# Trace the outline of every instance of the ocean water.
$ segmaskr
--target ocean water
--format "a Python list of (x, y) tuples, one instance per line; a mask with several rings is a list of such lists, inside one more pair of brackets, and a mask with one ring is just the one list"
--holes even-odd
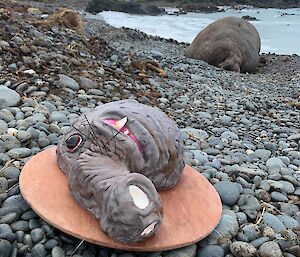
[(262, 46), (261, 53), (292, 54), (300, 55), (300, 8), (294, 9), (271, 9), (251, 8), (239, 10), (228, 9), (224, 12), (206, 14), (202, 13), (190, 13), (178, 16), (174, 15), (151, 16), (131, 15), (124, 13), (108, 11), (100, 13), (96, 15), (88, 15), (92, 18), (105, 20), (109, 24), (118, 28), (123, 26), (128, 28), (137, 29), (151, 35), (156, 35), (165, 38), (171, 38), (181, 42), (185, 42), (190, 43), (198, 33), (208, 25), (217, 19), (228, 16), (233, 16), (240, 17), (247, 15), (256, 17), (259, 21), (250, 21), (256, 28), (260, 35)]

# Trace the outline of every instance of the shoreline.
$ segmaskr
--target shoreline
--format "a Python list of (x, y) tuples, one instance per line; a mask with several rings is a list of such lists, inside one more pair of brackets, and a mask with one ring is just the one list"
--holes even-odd
[[(186, 45), (146, 34), (135, 30), (123, 28), (117, 29), (99, 20), (86, 20), (83, 33), (56, 24), (43, 26), (33, 21), (41, 19), (42, 12), (30, 15), (24, 5), (0, 0), (0, 7), (7, 11), (0, 20), (1, 39), (0, 44), (0, 214), (0, 255), (6, 257), (13, 256), (52, 257), (107, 257), (172, 257), (176, 256), (195, 257), (216, 257), (248, 256), (275, 257), (296, 257), (300, 251), (299, 240), (300, 212), (300, 96), (299, 92), (300, 70), (300, 56), (265, 55), (265, 62), (256, 73), (246, 74), (226, 71), (209, 65), (204, 62), (185, 58), (184, 53)], [(19, 175), (24, 164), (37, 153), (57, 144), (59, 138), (77, 117), (105, 103), (128, 98), (133, 98), (144, 104), (158, 107), (176, 122), (182, 132), (185, 162), (200, 172), (217, 190), (222, 200), (223, 208), (222, 218), (219, 225), (206, 239), (181, 249), (152, 253), (136, 253), (102, 247), (71, 237), (55, 228), (36, 215), (22, 197), (18, 184)], [(146, 70), (147, 78), (141, 78), (133, 62), (146, 62), (150, 60), (157, 63), (168, 76), (163, 78), (153, 70)], [(51, 14), (57, 8), (45, 7), (45, 13)]]

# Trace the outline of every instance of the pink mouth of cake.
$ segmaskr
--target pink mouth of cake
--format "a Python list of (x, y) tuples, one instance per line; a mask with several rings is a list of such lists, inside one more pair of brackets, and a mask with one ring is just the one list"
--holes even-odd
[(125, 126), (121, 127), (122, 128), (117, 128), (116, 125), (118, 121), (118, 120), (111, 119), (107, 119), (102, 121), (106, 124), (114, 127), (119, 131), (125, 135), (131, 138), (138, 148), (141, 153), (142, 151), (142, 149), (139, 143), (133, 133)]

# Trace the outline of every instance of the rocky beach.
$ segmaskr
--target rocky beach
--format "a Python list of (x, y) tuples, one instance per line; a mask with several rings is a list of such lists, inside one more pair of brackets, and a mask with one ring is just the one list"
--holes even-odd
[[(48, 22), (48, 16), (57, 13), (57, 7), (32, 3), (28, 4), (0, 0), (0, 245), (0, 257), (24, 256), (29, 257), (61, 257), (65, 256), (82, 257), (195, 257), (251, 256), (270, 257), (300, 257), (300, 56), (262, 55), (258, 70), (253, 74), (230, 72), (211, 66), (201, 61), (187, 59), (184, 55), (186, 44), (147, 35), (138, 31), (124, 28), (116, 29), (98, 20), (86, 20), (83, 15), (84, 23), (74, 27), (74, 23)], [(40, 151), (57, 144), (59, 138), (79, 115), (105, 103), (128, 98), (135, 99), (142, 103), (158, 107), (175, 120), (181, 130), (184, 139), (186, 163), (194, 167), (212, 183), (220, 195), (223, 205), (222, 219), (214, 231), (205, 239), (190, 246), (165, 252), (139, 253), (115, 250), (80, 241), (59, 231), (36, 215), (23, 198), (20, 192), (18, 180), (22, 168), (29, 159)]]

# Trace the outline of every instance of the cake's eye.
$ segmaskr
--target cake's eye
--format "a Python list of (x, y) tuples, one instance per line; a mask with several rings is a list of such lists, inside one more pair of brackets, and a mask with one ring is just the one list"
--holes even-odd
[(82, 136), (78, 134), (75, 134), (71, 136), (67, 139), (66, 138), (66, 143), (67, 149), (71, 152), (73, 152), (77, 150), (82, 143), (83, 141)]

